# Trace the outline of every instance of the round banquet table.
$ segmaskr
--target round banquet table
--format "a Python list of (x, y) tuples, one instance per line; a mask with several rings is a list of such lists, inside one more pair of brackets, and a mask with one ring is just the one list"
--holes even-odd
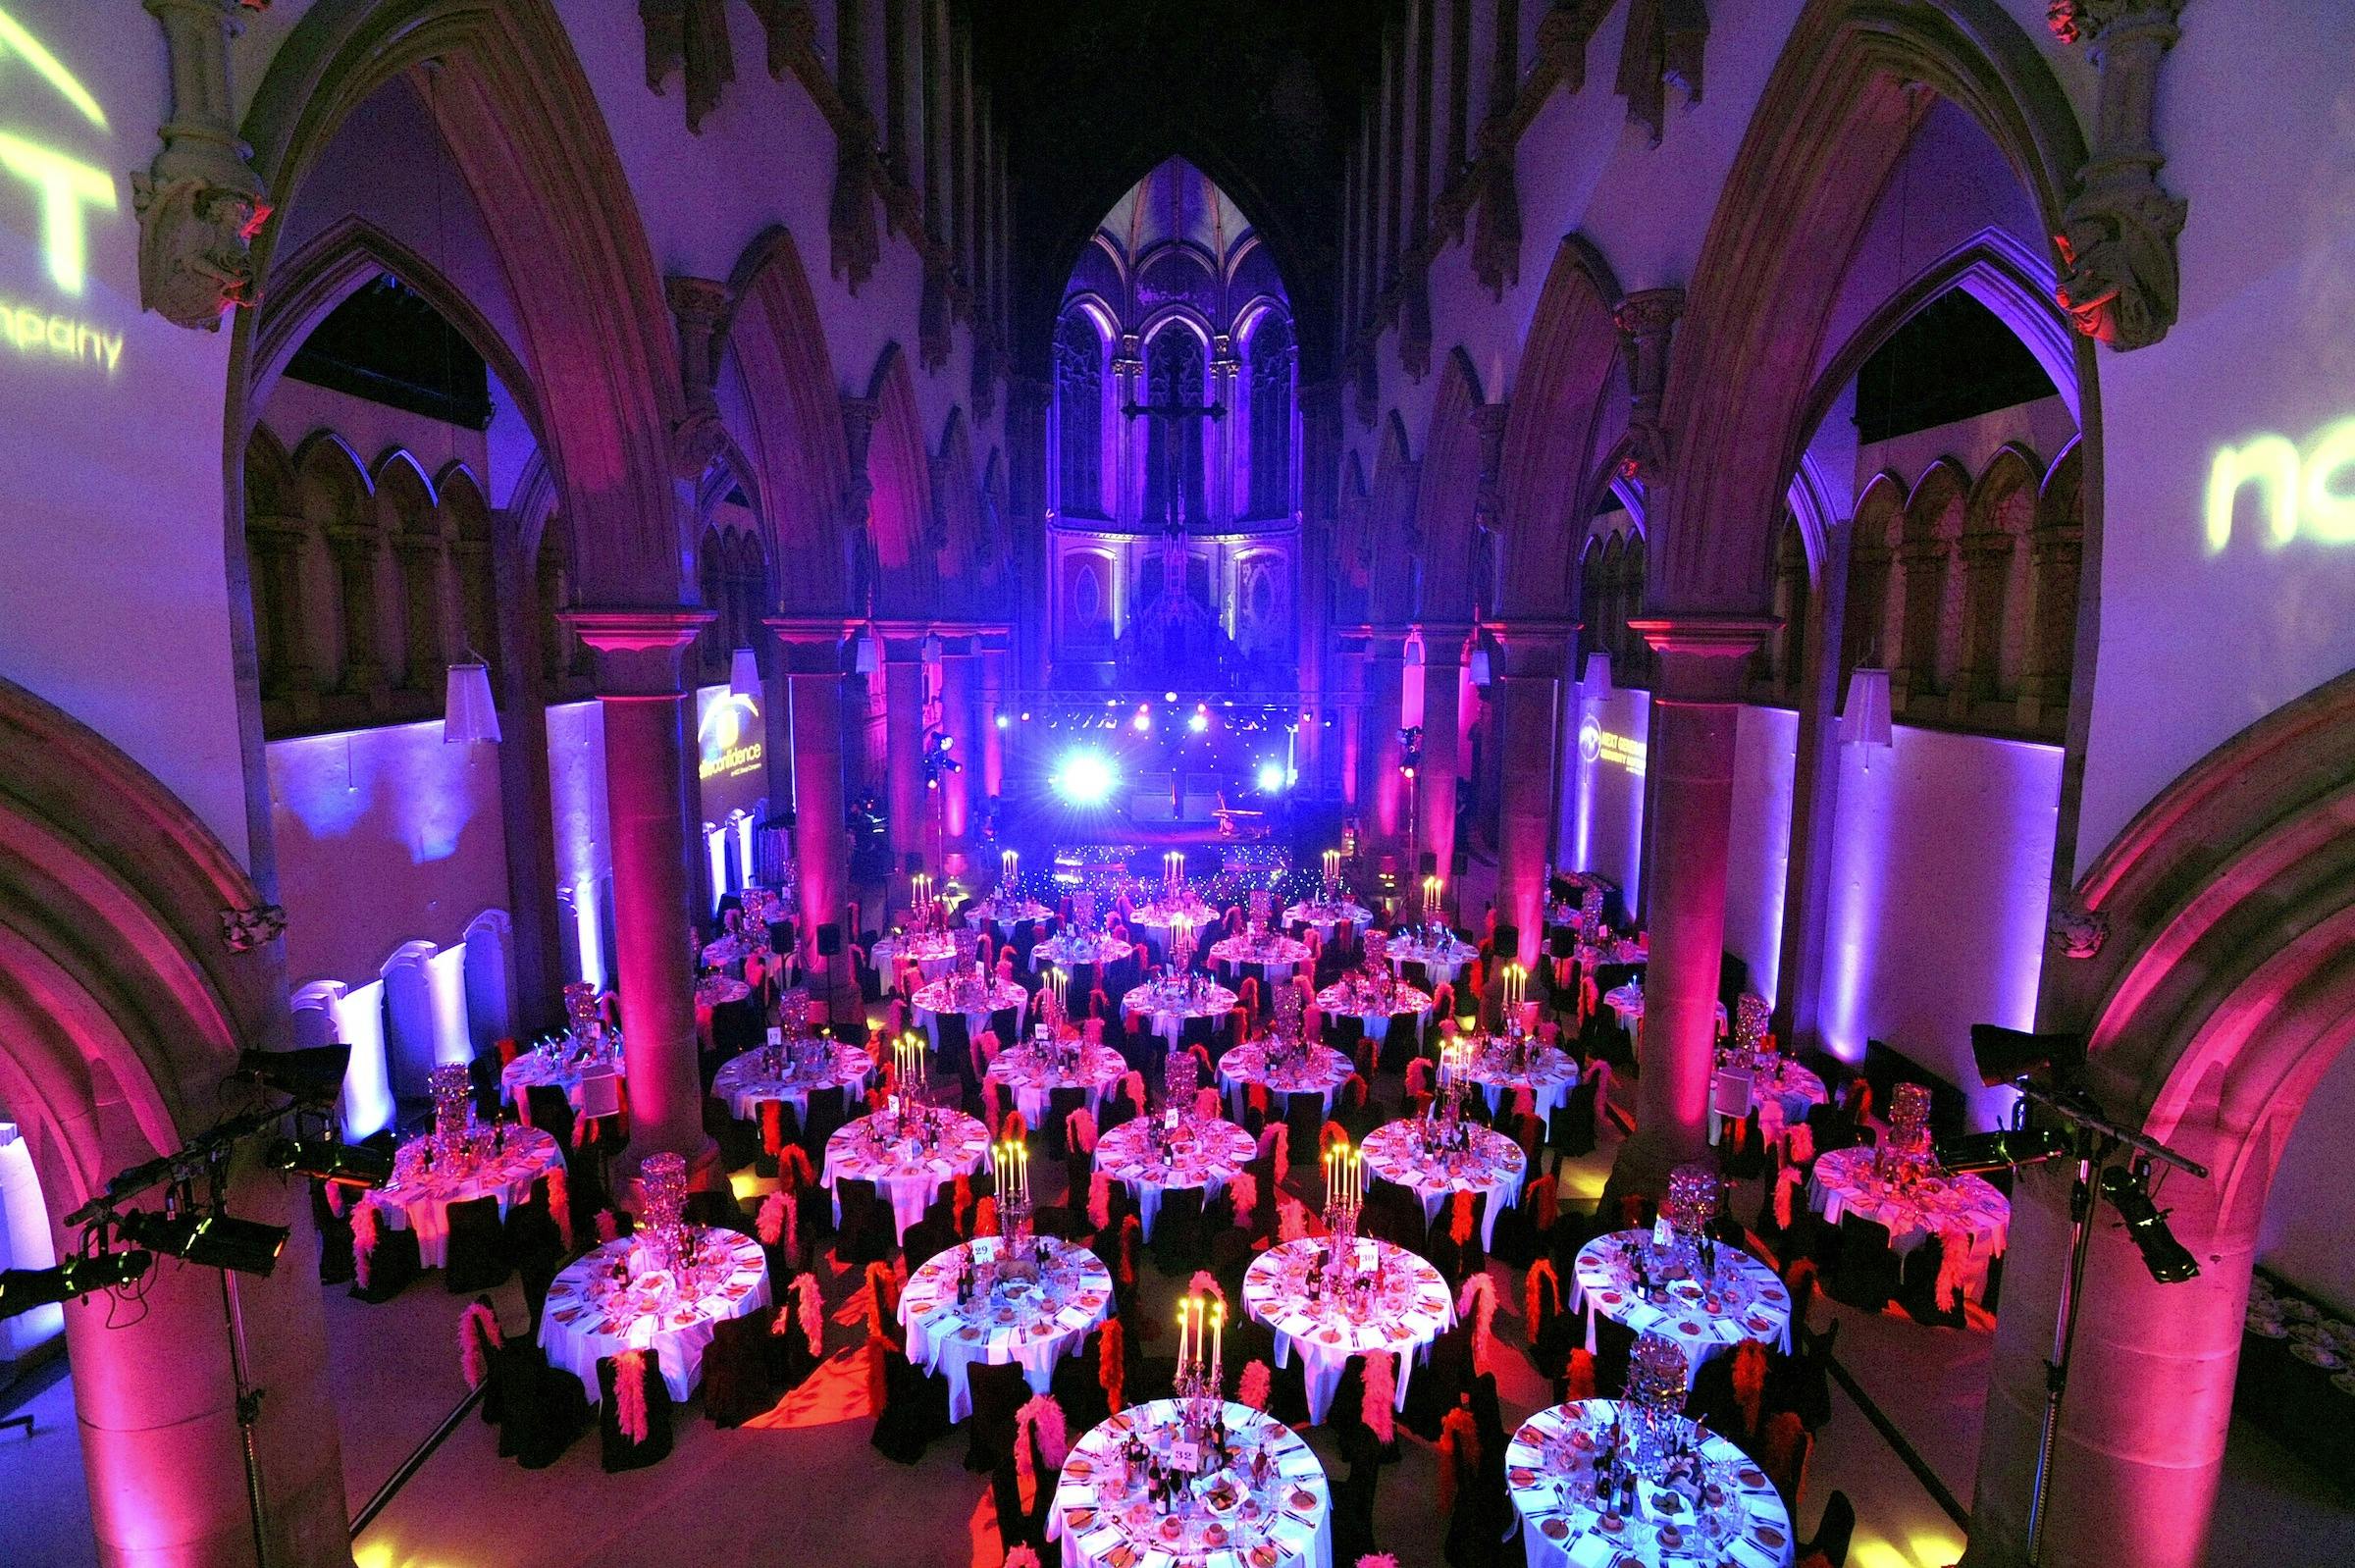
[(1362, 931), (1372, 919), (1372, 911), (1350, 902), (1310, 901), (1292, 905), (1282, 912), (1282, 920), (1287, 928), (1295, 924), (1304, 923), (1318, 930), (1321, 937), (1329, 938), (1335, 926), (1347, 922)]
[(737, 1055), (718, 1069), (711, 1091), (739, 1121), (756, 1121), (760, 1103), (774, 1100), (790, 1106), (798, 1118), (806, 1121), (809, 1095), (815, 1090), (843, 1086), (861, 1094), (877, 1070), (867, 1049), (846, 1043), (835, 1046), (828, 1061), (813, 1068), (797, 1067), (790, 1053), (783, 1048), (762, 1047)]
[(746, 958), (746, 946), (742, 937), (728, 933), (703, 946), (700, 956), (702, 967), (707, 969), (724, 969), (741, 963)]
[[(978, 1119), (959, 1112), (940, 1112), (940, 1135), (936, 1146), (928, 1151), (885, 1124), (894, 1121), (888, 1112), (860, 1117), (835, 1131), (826, 1143), (822, 1181), (831, 1191), (840, 1177), (872, 1180), (887, 1197), (894, 1214), (896, 1239), (920, 1220), (943, 1185), (977, 1169), (990, 1152), (991, 1136)], [(834, 1204), (834, 1220), (839, 1227), (842, 1211), (838, 1192)]]
[(1305, 943), (1281, 933), (1271, 932), (1255, 937), (1249, 935), (1225, 937), (1212, 945), (1211, 956), (1213, 962), (1238, 969), (1244, 964), (1262, 965), (1271, 981), (1286, 979), (1294, 967), (1308, 961), (1309, 954)]
[(994, 895), (968, 908), (963, 915), (969, 928), (979, 929), (986, 921), (995, 920), (1003, 927), (1009, 928), (1023, 921), (1038, 921), (1051, 917), (1054, 912), (1037, 901), (1023, 898), (1000, 899)]
[(1132, 945), (1104, 932), (1085, 933), (1067, 931), (1033, 945), (1031, 953), (1032, 967), (1071, 967), (1109, 965), (1133, 953)]
[[(1640, 982), (1631, 981), (1604, 994), (1602, 999), (1617, 1015), (1622, 1028), (1633, 1038), (1645, 1015), (1645, 994)], [(1728, 1032), (1728, 1016), (1723, 1000), (1718, 1000), (1715, 1009), (1717, 1035), (1722, 1038)]]
[(1760, 1075), (1752, 1069), (1735, 1063), (1722, 1053), (1718, 1059), (1718, 1071), (1751, 1072), (1749, 1111), (1756, 1111), (1763, 1101), (1771, 1098), (1781, 1101), (1786, 1126), (1803, 1122), (1810, 1106), (1829, 1103), (1827, 1086), (1818, 1074), (1792, 1058), (1779, 1058), (1776, 1070), (1769, 1075)]
[(1536, 1412), (1515, 1434), (1506, 1451), (1508, 1492), (1521, 1519), (1529, 1568), (1787, 1568), (1795, 1556), (1789, 1515), (1770, 1481), (1730, 1440), (1711, 1435), (1697, 1443), (1703, 1462), (1723, 1479), (1724, 1501), (1704, 1510), (1697, 1527), (1695, 1500), (1680, 1495), (1663, 1509), (1661, 1489), (1640, 1482), (1637, 1515), (1611, 1531), (1593, 1497), (1595, 1457), (1615, 1421), (1617, 1402), (1592, 1398)]
[[(1081, 1436), (1065, 1460), (1045, 1533), (1060, 1543), (1066, 1568), (1332, 1568), (1331, 1490), (1321, 1464), (1303, 1439), (1270, 1416), (1230, 1401), (1224, 1405), (1224, 1421), (1239, 1462), (1231, 1471), (1197, 1488), (1197, 1496), (1223, 1480), (1238, 1497), (1233, 1511), (1221, 1517), (1200, 1506), (1173, 1533), (1147, 1502), (1141, 1475), (1132, 1487), (1121, 1452), (1132, 1435), (1163, 1454), (1179, 1434), (1180, 1408), (1172, 1400), (1157, 1400), (1129, 1407)], [(1249, 1484), (1251, 1456), (1263, 1448), (1269, 1453), (1271, 1485), (1262, 1496)]]
[(1010, 1088), (1027, 1126), (1044, 1129), (1050, 1113), (1051, 1094), (1054, 1090), (1075, 1088), (1084, 1092), (1089, 1115), (1101, 1121), (1103, 1101), (1128, 1070), (1118, 1051), (1097, 1041), (1081, 1042), (1076, 1070), (1068, 1071), (1041, 1058), (1032, 1042), (1019, 1042), (1002, 1051), (989, 1067), (987, 1076)]
[(956, 939), (947, 932), (891, 935), (880, 939), (870, 948), (870, 964), (888, 985), (894, 980), (901, 961), (914, 962), (925, 982), (936, 981), (946, 974), (957, 959)]
[(583, 1079), (594, 1076), (623, 1073), (623, 1059), (617, 1049), (609, 1055), (595, 1055), (567, 1060), (555, 1054), (536, 1049), (522, 1052), (501, 1071), (501, 1099), (519, 1104), (526, 1100), (525, 1089), (538, 1085), (560, 1086), (577, 1111), (584, 1103)]
[(1462, 967), (1478, 959), (1478, 949), (1452, 937), (1442, 943), (1427, 943), (1408, 937), (1393, 936), (1387, 945), (1386, 955), (1393, 965), (1418, 964), (1424, 967), (1427, 977), (1434, 985), (1451, 983)]
[(1311, 1042), (1304, 1058), (1295, 1057), (1271, 1070), (1266, 1063), (1266, 1040), (1253, 1040), (1229, 1051), (1219, 1062), (1218, 1071), (1231, 1111), (1239, 1121), (1245, 1101), (1247, 1084), (1260, 1083), (1275, 1095), (1316, 1093), (1322, 1097), (1327, 1120), (1334, 1115), (1335, 1094), (1355, 1070), (1349, 1057), (1331, 1047)]
[(714, 1049), (713, 1024), (714, 1009), (744, 1001), (752, 995), (752, 987), (746, 980), (722, 974), (710, 974), (698, 981), (694, 989), (693, 1004), (700, 1050), (707, 1053)]
[(1461, 1070), (1467, 1078), (1481, 1087), (1492, 1115), (1500, 1115), (1506, 1108), (1506, 1095), (1526, 1088), (1531, 1091), (1535, 1112), (1541, 1122), (1548, 1122), (1580, 1078), (1577, 1063), (1558, 1047), (1534, 1046), (1525, 1068), (1516, 1071), (1511, 1065), (1509, 1049), (1497, 1041), (1474, 1054)]
[[(502, 1219), (514, 1204), (528, 1200), (535, 1182), (562, 1167), (562, 1154), (555, 1138), (544, 1130), (524, 1124), (506, 1124), (499, 1152), (462, 1175), (445, 1170), (423, 1170), (410, 1179), (387, 1182), (371, 1198), (394, 1228), (414, 1229), (423, 1266), (437, 1268), (445, 1266), (448, 1240), (447, 1205), (494, 1196)], [(431, 1147), (431, 1134), (422, 1134), (402, 1146), (403, 1157), (411, 1147)], [(396, 1172), (408, 1162), (396, 1157)]]
[(1511, 1138), (1476, 1124), (1469, 1126), (1472, 1147), (1465, 1151), (1431, 1154), (1422, 1146), (1415, 1118), (1387, 1123), (1367, 1135), (1361, 1146), (1364, 1166), (1378, 1177), (1414, 1190), (1423, 1205), (1427, 1226), (1437, 1222), (1443, 1203), (1457, 1190), (1490, 1195), (1481, 1223), (1483, 1250), (1489, 1248), (1496, 1216), (1502, 1208), (1518, 1205), (1526, 1160), (1521, 1148)]
[(1653, 1333), (1687, 1347), (1688, 1386), (1703, 1361), (1751, 1337), (1784, 1353), (1789, 1353), (1791, 1303), (1786, 1289), (1766, 1264), (1736, 1248), (1718, 1247), (1716, 1279), (1722, 1303), (1717, 1311), (1707, 1310), (1702, 1286), (1676, 1264), (1661, 1272), (1668, 1284), (1664, 1302), (1646, 1301), (1635, 1290), (1636, 1272), (1625, 1248), (1648, 1243), (1649, 1231), (1638, 1228), (1605, 1233), (1587, 1242), (1576, 1255), (1569, 1307), (1576, 1312), (1583, 1303), (1588, 1316), (1588, 1349), (1595, 1350), (1596, 1315), (1611, 1318), (1639, 1334)]
[[(1977, 1175), (1928, 1176), (1910, 1189), (1901, 1189), (1874, 1174), (1874, 1147), (1858, 1146), (1825, 1153), (1816, 1159), (1808, 1189), (1810, 1205), (1835, 1227), (1845, 1214), (1854, 1214), (1888, 1228), (1894, 1250), (1908, 1253), (1930, 1235), (1958, 1231), (1967, 1239), (1972, 1259), (1988, 1260), (2004, 1252), (2008, 1243), (2009, 1203), (1999, 1191)], [(1969, 1293), (1974, 1300), (1983, 1281), (1972, 1271)]]
[(1410, 1013), (1427, 1021), (1433, 1003), (1430, 995), (1418, 988), (1395, 979), (1387, 984), (1368, 984), (1361, 978), (1349, 977), (1317, 992), (1316, 1005), (1326, 1017), (1355, 1016), (1361, 1019), (1367, 1038), (1384, 1041), (1393, 1017)]
[(1125, 1184), (1137, 1201), (1143, 1240), (1150, 1241), (1164, 1191), (1200, 1188), (1206, 1205), (1223, 1192), (1226, 1182), (1244, 1168), (1257, 1152), (1256, 1142), (1243, 1127), (1226, 1120), (1201, 1121), (1181, 1120), (1171, 1141), (1169, 1159), (1158, 1156), (1147, 1139), (1147, 1120), (1138, 1117), (1101, 1134), (1095, 1156), (1096, 1172)]
[(1012, 981), (991, 980), (984, 988), (965, 976), (936, 980), (921, 987), (912, 1001), (935, 1052), (939, 1049), (938, 1018), (941, 1013), (962, 1013), (967, 1021), (969, 1040), (977, 1042), (981, 1034), (989, 1029), (993, 1014), (1004, 1011), (1021, 1011), (1028, 1001), (1028, 993)]
[(1301, 1352), (1311, 1422), (1324, 1423), (1349, 1356), (1385, 1352), (1396, 1355), (1395, 1403), (1403, 1410), (1414, 1355), (1454, 1323), (1456, 1315), (1445, 1282), (1433, 1264), (1389, 1242), (1361, 1236), (1354, 1241), (1359, 1268), (1373, 1267), (1382, 1282), (1364, 1317), (1355, 1316), (1331, 1292), (1312, 1302), (1305, 1282), (1315, 1260), (1333, 1245), (1327, 1238), (1301, 1238), (1270, 1248), (1248, 1267), (1241, 1289), (1246, 1312), (1275, 1332), (1275, 1366), (1285, 1367), (1295, 1344)]
[[(629, 1350), (654, 1350), (659, 1358), (665, 1384), (673, 1399), (684, 1401), (700, 1380), (701, 1362), (718, 1322), (765, 1309), (771, 1300), (764, 1254), (757, 1238), (721, 1228), (695, 1228), (701, 1255), (715, 1281), (694, 1298), (665, 1307), (661, 1296), (669, 1275), (654, 1272), (633, 1255), (640, 1238), (622, 1237), (591, 1250), (559, 1273), (550, 1287), (538, 1339), (550, 1364), (579, 1378), (592, 1404), (601, 1399), (598, 1360)], [(615, 1264), (623, 1265), (628, 1277), (615, 1279)]]
[(1236, 1004), (1236, 992), (1215, 982), (1205, 982), (1198, 991), (1190, 991), (1181, 985), (1173, 985), (1165, 980), (1130, 990), (1121, 1003), (1125, 1016), (1150, 1018), (1152, 1030), (1175, 1047), (1181, 1038), (1184, 1020), (1189, 1018), (1223, 1019)]
[(938, 1254), (916, 1271), (902, 1295), (899, 1320), (908, 1331), (908, 1358), (948, 1381), (950, 1421), (963, 1421), (971, 1414), (970, 1366), (1020, 1364), (1033, 1393), (1049, 1393), (1056, 1362), (1079, 1351), (1087, 1333), (1107, 1316), (1112, 1296), (1111, 1273), (1090, 1250), (1050, 1236), (1037, 1237), (1042, 1276), (1037, 1283), (1002, 1284), (959, 1304), (955, 1286), (961, 1267), (987, 1264), (1005, 1244), (1000, 1237), (983, 1235)]

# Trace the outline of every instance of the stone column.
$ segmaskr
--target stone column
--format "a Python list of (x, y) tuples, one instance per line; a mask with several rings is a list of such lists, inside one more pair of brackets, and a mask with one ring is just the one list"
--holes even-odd
[[(1462, 627), (1426, 628), (1423, 761), (1416, 792), (1419, 850), (1431, 857), (1434, 872), (1444, 880), (1446, 898), (1452, 899), (1456, 889), (1452, 862), (1456, 818), (1456, 786), (1464, 770), (1460, 754), (1459, 699), (1462, 671)], [(1424, 872), (1417, 865), (1406, 868), (1417, 887)]]
[[(515, 988), (509, 1019), (510, 1031), (519, 1039), (560, 1020), (565, 961), (557, 892), (562, 881), (556, 858), (547, 719), (548, 695), (535, 614), (505, 613), (494, 617), (497, 650), (477, 650), (492, 656), (503, 738), (498, 754), (502, 821), (505, 832)], [(490, 562), (497, 604), (537, 609), (534, 586), (513, 516), (501, 513)]]
[(829, 982), (849, 977), (849, 966), (842, 960), (821, 958), (816, 951), (818, 927), (837, 925), (846, 944), (855, 938), (847, 919), (851, 896), (850, 846), (846, 812), (843, 656), (843, 628), (833, 623), (769, 619), (765, 623), (778, 637), (787, 711), (785, 717), (794, 819), (793, 840), (805, 959), (816, 967), (812, 991), (830, 996), (838, 987)]
[(1338, 685), (1334, 695), (1337, 715), (1337, 766), (1344, 811), (1354, 813), (1364, 810), (1369, 797), (1364, 785), (1367, 742), (1365, 717), (1370, 684), (1370, 654), (1363, 638), (1351, 637), (1341, 647), (1337, 654)]
[(886, 791), (890, 843), (894, 859), (886, 888), (885, 910), (895, 898), (904, 902), (909, 895), (908, 867), (911, 855), (924, 861), (930, 834), (930, 802), (922, 781), (921, 758), (924, 734), (925, 680), (918, 637), (890, 637), (885, 640), (886, 722), (887, 744)]
[(1399, 733), (1403, 696), (1403, 653), (1399, 638), (1390, 634), (1371, 640), (1368, 698), (1364, 720), (1368, 733), (1364, 742), (1370, 769), (1361, 798), (1361, 810), (1369, 811), (1366, 828), (1376, 853), (1394, 852), (1404, 843), (1406, 784), (1400, 773), (1401, 752)]
[(679, 1152), (707, 1173), (716, 1153), (703, 1129), (694, 1010), (690, 858), (704, 852), (689, 836), (682, 811), (687, 751), (680, 654), (714, 614), (705, 608), (573, 610), (566, 619), (596, 655), (614, 872), (614, 926), (634, 1158), (657, 1151)]
[(1631, 622), (1657, 655), (1648, 754), (1653, 785), (1647, 835), (1654, 847), (1648, 892), (1650, 936), (1635, 1133), (1624, 1145), (1611, 1178), (1612, 1189), (1658, 1193), (1670, 1167), (1707, 1153), (1705, 1120), (1714, 1062), (1715, 1013), (1721, 967), (1738, 706), (1749, 657), (1772, 626), (1765, 617), (1689, 614)]
[(944, 874), (964, 876), (967, 872), (973, 827), (972, 790), (980, 765), (974, 742), (973, 696), (975, 658), (970, 638), (949, 639), (940, 667), (941, 726), (950, 743), (949, 757), (959, 764), (956, 770), (945, 773), (939, 781)]
[(1562, 749), (1561, 709), (1564, 667), (1574, 627), (1514, 624), (1501, 653), (1492, 690), (1497, 718), (1491, 732), (1499, 751), (1500, 794), (1497, 887), (1498, 920), (1518, 930), (1517, 962), (1534, 966), (1541, 945), (1546, 869), (1552, 861), (1557, 770)]
[(379, 659), (377, 573), (382, 535), (379, 529), (370, 522), (331, 524), (324, 532), (336, 564), (340, 591), (343, 645), (341, 691), (346, 694), (381, 699), (382, 672)]
[(1003, 632), (985, 635), (981, 643), (982, 706), (979, 717), (980, 796), (985, 804), (1003, 796), (1007, 731), (999, 725), (1000, 716), (1011, 718), (1013, 704), (1008, 688), (1008, 662), (1011, 655), (1011, 638)]

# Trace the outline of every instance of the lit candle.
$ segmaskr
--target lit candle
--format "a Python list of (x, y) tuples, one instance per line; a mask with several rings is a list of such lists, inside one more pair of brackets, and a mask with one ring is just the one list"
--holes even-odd
[(1178, 1362), (1181, 1369), (1187, 1360), (1188, 1332), (1190, 1319), (1189, 1301), (1181, 1299), (1177, 1308), (1177, 1319), (1179, 1330), (1179, 1337), (1178, 1353)]
[(1212, 1332), (1211, 1376), (1214, 1385), (1220, 1380), (1223, 1364), (1223, 1325), (1226, 1308), (1222, 1301), (1214, 1305), (1211, 1318)]

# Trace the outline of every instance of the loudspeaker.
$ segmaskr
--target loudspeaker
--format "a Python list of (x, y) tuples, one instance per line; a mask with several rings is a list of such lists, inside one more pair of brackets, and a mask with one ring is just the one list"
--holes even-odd
[(903, 871), (905, 875), (912, 876), (923, 872), (925, 867), (921, 852), (909, 852), (904, 855)]
[(1435, 875), (1439, 870), (1436, 851), (1425, 850), (1420, 853), (1419, 875)]
[(843, 951), (844, 946), (842, 930), (838, 923), (828, 922), (820, 924), (817, 930), (817, 951), (820, 956), (829, 958), (839, 956)]

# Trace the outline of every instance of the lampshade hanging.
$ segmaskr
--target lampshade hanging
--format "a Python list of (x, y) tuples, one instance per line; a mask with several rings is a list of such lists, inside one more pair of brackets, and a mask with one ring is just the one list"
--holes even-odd
[(881, 665), (881, 642), (871, 626), (860, 632), (854, 647), (854, 672), (863, 675), (869, 675), (879, 672)]
[(1612, 689), (1612, 672), (1608, 653), (1595, 652), (1588, 655), (1583, 673), (1582, 690), (1586, 697), (1596, 699), (1609, 695)]
[(501, 742), (502, 736), (485, 663), (479, 659), (449, 664), (446, 671), (445, 690), (445, 743)]
[(1842, 715), (1842, 740), (1844, 744), (1884, 750), (1893, 749), (1890, 677), (1886, 668), (1858, 667), (1853, 671)]
[(732, 695), (757, 702), (762, 694), (761, 679), (755, 651), (751, 648), (739, 647), (732, 653), (730, 690)]

